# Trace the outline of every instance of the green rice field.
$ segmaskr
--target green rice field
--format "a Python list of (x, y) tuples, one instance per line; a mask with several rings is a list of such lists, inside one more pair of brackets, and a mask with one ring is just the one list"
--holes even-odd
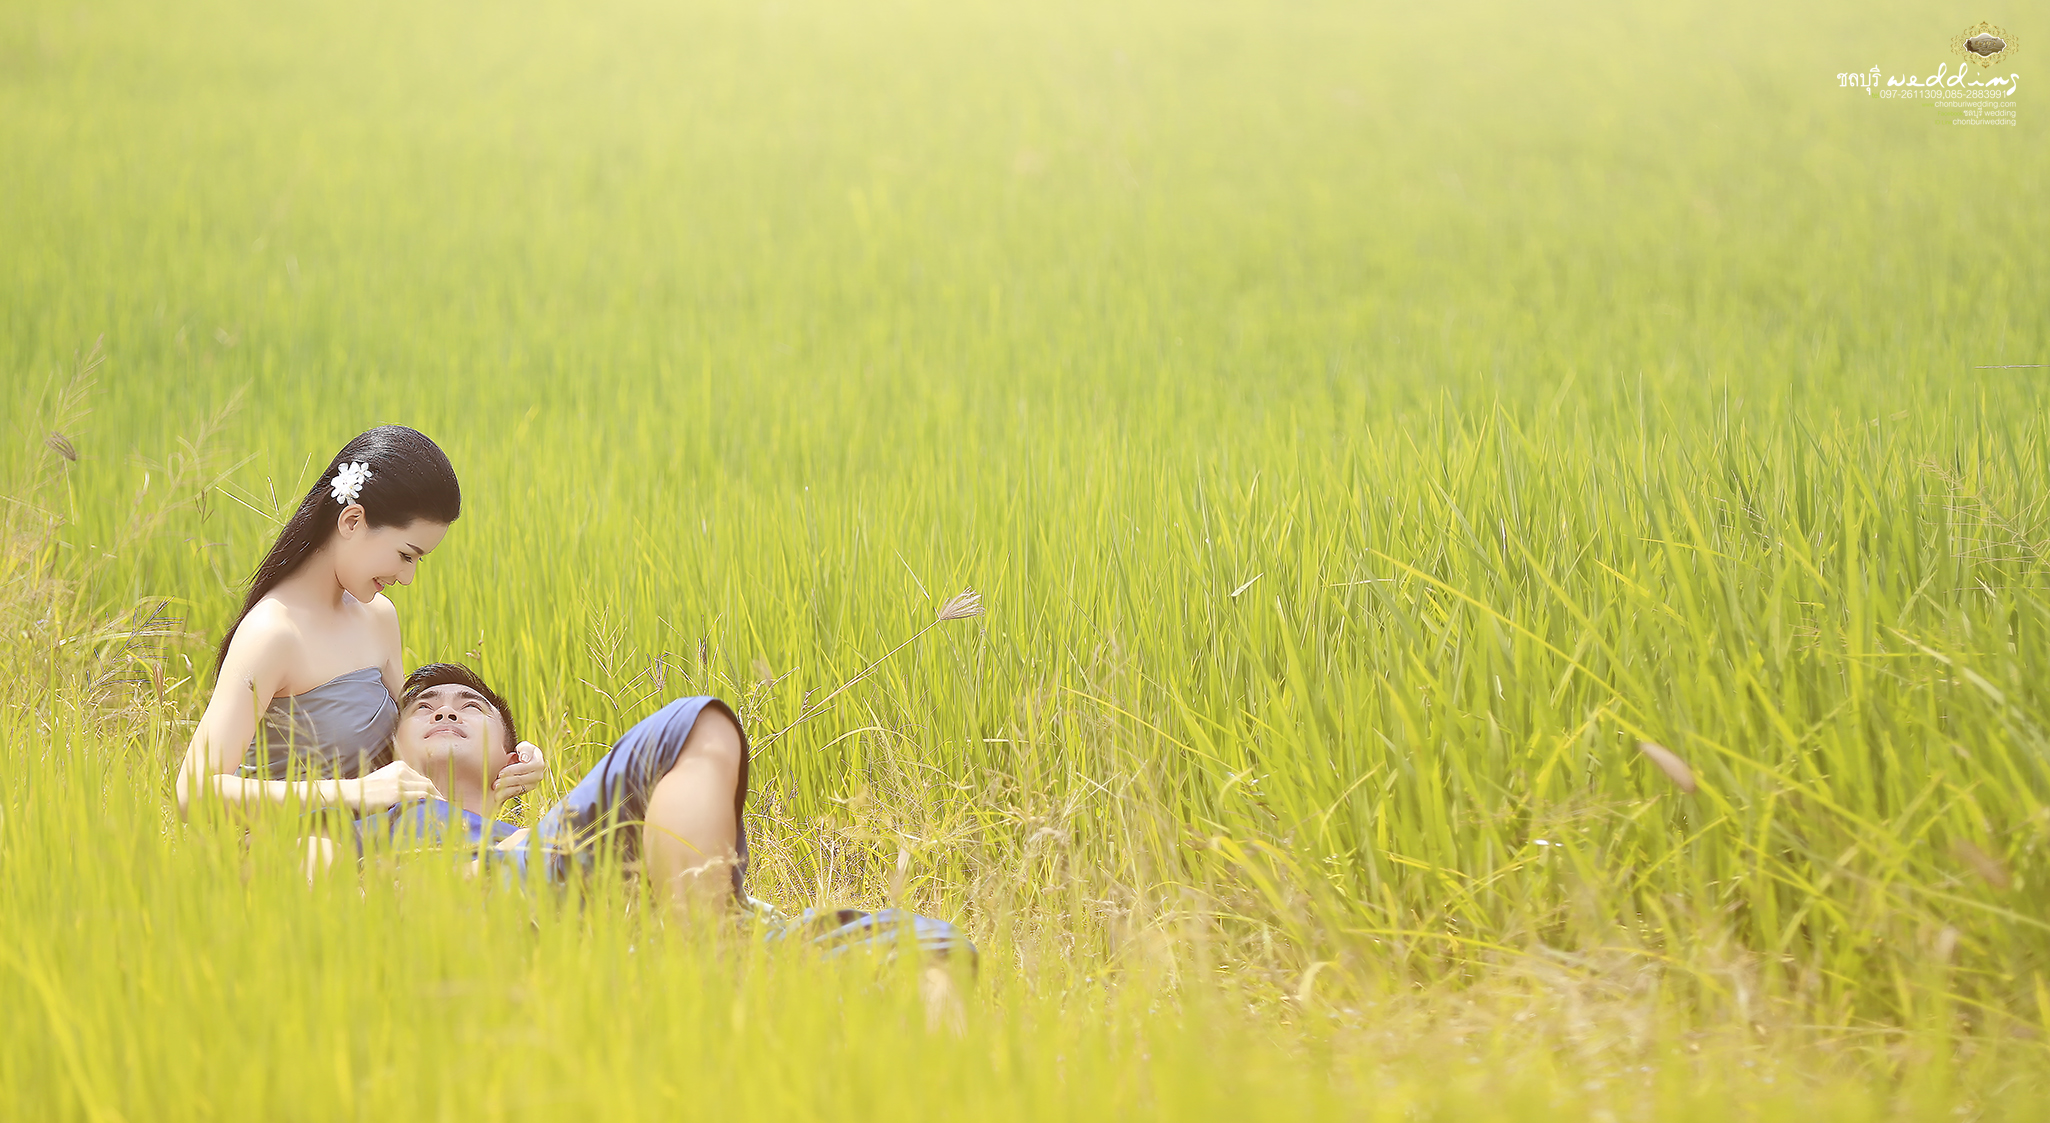
[[(688, 1119), (2029, 1120), (2050, 1096), (2050, 359), (2050, 152), (2029, 79), (2045, 30), (2011, 14), (1883, 1), (1453, 4), (726, 0), (361, 4), (14, 0), (0, 14), (0, 675), (0, 1117), (15, 1119)], [(818, 961), (728, 930), (664, 923), (623, 880), (557, 894), (468, 880), (446, 855), (375, 861), (308, 885), (288, 813), (242, 832), (177, 818), (170, 775), (211, 688), (212, 652), (279, 523), (351, 435), (393, 421), (434, 436), (461, 474), (465, 514), (396, 600), (409, 663), (465, 659), (500, 687), (553, 769), (529, 820), (637, 719), (681, 693), (729, 699), (754, 735), (750, 890), (780, 907), (902, 905), (959, 923), (983, 952), (958, 1009), (925, 1004), (909, 967)], [(1841, 87), (1839, 71), (1933, 72), (1960, 26), (1983, 17), (2015, 26), (2013, 128), (1954, 128), (1936, 107)], [(936, 625), (800, 725), (792, 721), (971, 587), (988, 612)]]

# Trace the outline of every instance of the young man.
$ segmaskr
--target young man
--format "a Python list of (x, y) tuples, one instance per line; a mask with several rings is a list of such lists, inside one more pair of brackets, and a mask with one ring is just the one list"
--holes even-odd
[[(489, 843), (488, 861), (510, 861), (522, 874), (535, 867), (551, 882), (561, 883), (593, 866), (602, 847), (612, 846), (624, 861), (639, 860), (671, 905), (694, 911), (729, 900), (750, 911), (765, 939), (806, 943), (830, 956), (861, 949), (891, 955), (909, 945), (926, 957), (921, 983), (931, 1018), (958, 1025), (959, 1003), (946, 963), (962, 963), (972, 971), (978, 954), (963, 933), (945, 921), (900, 910), (811, 909), (787, 918), (743, 891), (747, 846), (740, 818), (748, 787), (748, 745), (734, 714), (719, 700), (703, 696), (675, 700), (629, 730), (534, 827), (517, 829), (489, 818), (502, 772), (522, 759), (510, 708), (479, 676), (461, 664), (437, 663), (420, 667), (406, 678), (394, 741), (395, 767), (409, 768), (427, 776), (445, 798), (405, 804), (358, 822), (365, 844), (381, 836), (404, 841)], [(512, 788), (532, 786), (539, 771), (528, 765)]]
[(489, 831), (493, 860), (511, 861), (523, 871), (537, 861), (548, 880), (559, 882), (595, 863), (600, 847), (611, 846), (625, 862), (640, 861), (658, 890), (676, 906), (699, 906), (720, 901), (728, 892), (742, 900), (746, 842), (741, 816), (747, 792), (748, 746), (736, 717), (726, 704), (706, 695), (675, 700), (633, 727), (534, 827), (516, 829), (490, 819), (500, 771), (518, 763), (520, 747), (509, 706), (478, 676), (463, 664), (432, 663), (414, 670), (405, 681), (393, 747), (398, 761), (428, 777), (444, 798), (403, 805), (386, 815), (361, 821), (367, 832), (387, 826), (395, 837), (441, 841), (456, 831), (474, 845)]

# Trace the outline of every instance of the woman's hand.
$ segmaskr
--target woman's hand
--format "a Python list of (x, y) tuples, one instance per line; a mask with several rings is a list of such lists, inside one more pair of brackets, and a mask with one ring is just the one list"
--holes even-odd
[(493, 798), (499, 801), (509, 801), (538, 787), (546, 777), (547, 767), (542, 751), (534, 744), (523, 741), (516, 748), (517, 762), (508, 765), (499, 772), (493, 787)]
[(359, 812), (373, 812), (385, 810), (401, 803), (442, 797), (431, 780), (402, 761), (396, 761), (358, 779), (340, 781), (340, 803)]

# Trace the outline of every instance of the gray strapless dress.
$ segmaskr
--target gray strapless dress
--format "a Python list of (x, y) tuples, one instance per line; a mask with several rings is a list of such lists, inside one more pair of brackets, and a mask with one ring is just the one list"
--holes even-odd
[(353, 778), (368, 774), (393, 760), (392, 741), (398, 718), (397, 705), (385, 687), (379, 668), (370, 667), (348, 672), (301, 694), (275, 698), (263, 714), (238, 774), (247, 778), (269, 780), (304, 778)]

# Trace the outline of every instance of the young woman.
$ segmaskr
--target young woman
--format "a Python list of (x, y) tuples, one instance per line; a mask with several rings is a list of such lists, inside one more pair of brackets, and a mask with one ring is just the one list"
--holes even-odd
[[(435, 795), (431, 780), (393, 758), (391, 744), (404, 674), (396, 609), (381, 591), (394, 584), (410, 586), (420, 559), (437, 547), (460, 512), (459, 482), (444, 453), (425, 435), (404, 426), (381, 426), (357, 436), (337, 454), (296, 510), (253, 576), (242, 610), (224, 638), (217, 657), (216, 685), (180, 769), (176, 787), (181, 814), (202, 798), (235, 808), (287, 800), (366, 813)], [(538, 762), (508, 767), (499, 779), (501, 796), (538, 784), (543, 766)]]

